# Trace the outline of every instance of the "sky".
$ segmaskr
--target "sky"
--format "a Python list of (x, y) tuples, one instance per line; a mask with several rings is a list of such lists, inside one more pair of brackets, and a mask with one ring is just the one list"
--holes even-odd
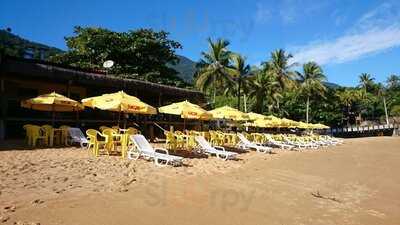
[(384, 82), (390, 74), (400, 74), (400, 0), (278, 0), (274, 1), (240, 0), (219, 1), (207, 0), (195, 1), (185, 0), (167, 1), (148, 0), (144, 1), (120, 0), (85, 0), (41, 0), (29, 1), (15, 0), (11, 1), (1, 0), (0, 5), (0, 29), (11, 28), (13, 33), (30, 40), (67, 50), (63, 37), (73, 35), (73, 26), (94, 26), (107, 28), (116, 31), (126, 31), (141, 28), (151, 28), (155, 30), (164, 30), (170, 32), (170, 38), (180, 42), (184, 48), (176, 52), (195, 61), (199, 60), (201, 51), (208, 51), (207, 38), (223, 38), (230, 41), (229, 49), (245, 56), (249, 64), (256, 65), (269, 59), (271, 51), (282, 48), (293, 55), (291, 62), (299, 64), (314, 60), (321, 65), (329, 81), (346, 86), (358, 85), (358, 76), (364, 72), (370, 73), (379, 82)]

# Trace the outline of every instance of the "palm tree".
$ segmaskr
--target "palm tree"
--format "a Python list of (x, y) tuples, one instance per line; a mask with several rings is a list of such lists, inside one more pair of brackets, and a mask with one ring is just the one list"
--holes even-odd
[(268, 64), (268, 68), (270, 71), (272, 75), (276, 76), (280, 86), (282, 90), (289, 86), (290, 86), (292, 80), (293, 80), (295, 73), (289, 69), (296, 65), (295, 63), (290, 63), (290, 59), (293, 57), (291, 54), (287, 54), (284, 50), (280, 49), (277, 50), (272, 52), (271, 55), (271, 60), (263, 63), (263, 65)]
[(297, 72), (295, 73), (298, 75), (300, 83), (300, 88), (301, 92), (305, 94), (307, 96), (306, 109), (306, 121), (308, 124), (309, 120), (310, 97), (317, 96), (323, 96), (325, 91), (326, 91), (326, 88), (323, 82), (324, 81), (326, 80), (326, 76), (323, 74), (323, 70), (322, 69), (317, 63), (313, 62), (310, 62), (303, 65), (303, 73)]
[(245, 58), (238, 54), (233, 54), (231, 55), (232, 65), (232, 69), (234, 70), (228, 70), (237, 82), (237, 87), (236, 91), (237, 95), (237, 109), (240, 110), (240, 102), (242, 85), (244, 82), (245, 76), (249, 75), (250, 71), (250, 65), (246, 64)]
[(264, 104), (265, 100), (268, 106), (268, 111), (271, 112), (274, 107), (279, 101), (282, 96), (279, 91), (280, 87), (279, 83), (275, 76), (269, 73), (269, 69), (266, 70), (260, 70), (254, 75), (249, 78), (249, 96), (255, 100), (255, 111), (259, 113), (263, 113)]
[(388, 89), (395, 89), (399, 87), (400, 87), (400, 76), (398, 76), (394, 74), (390, 75), (387, 79), (386, 84), (387, 82)]
[(230, 80), (230, 76), (227, 72), (230, 57), (231, 53), (227, 48), (229, 42), (223, 39), (219, 39), (214, 42), (209, 37), (208, 41), (209, 45), (209, 51), (200, 53), (204, 59), (201, 59), (197, 66), (199, 69), (196, 76), (196, 86), (202, 91), (212, 86), (213, 88), (213, 101), (215, 104), (215, 99), (218, 85), (222, 85), (225, 80)]
[(363, 88), (365, 93), (372, 87), (374, 82), (373, 83), (374, 78), (372, 78), (372, 76), (370, 74), (366, 73), (362, 73), (359, 77), (360, 88), (361, 87)]
[[(343, 104), (347, 109), (347, 115), (349, 116), (353, 103), (359, 101), (360, 97), (361, 99), (362, 92), (363, 91), (351, 89), (346, 89), (343, 91), (337, 92), (336, 95), (339, 99), (342, 105)], [(350, 125), (349, 120), (350, 119), (347, 119), (347, 123), (348, 127)]]
[(378, 83), (377, 86), (377, 91), (376, 95), (379, 97), (382, 97), (383, 101), (384, 108), (385, 114), (386, 124), (389, 125), (389, 123), (388, 112), (386, 102), (386, 90), (384, 86), (380, 83)]

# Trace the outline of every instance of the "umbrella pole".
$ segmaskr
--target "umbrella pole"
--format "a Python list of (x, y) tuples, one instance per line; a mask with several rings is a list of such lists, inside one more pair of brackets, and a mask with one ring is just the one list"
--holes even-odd
[(52, 107), (52, 127), (54, 127), (55, 119), (55, 107), (53, 102)]
[(125, 113), (124, 114), (124, 129), (126, 129), (127, 119)]
[(120, 109), (118, 116), (118, 128), (120, 124), (120, 122), (121, 111)]
[(79, 127), (79, 112), (77, 109), (76, 114), (76, 126)]
[(186, 120), (184, 117), (184, 123), (183, 130), (185, 130), (185, 126)]
[(54, 127), (55, 123), (55, 112), (53, 109), (52, 114), (52, 127)]

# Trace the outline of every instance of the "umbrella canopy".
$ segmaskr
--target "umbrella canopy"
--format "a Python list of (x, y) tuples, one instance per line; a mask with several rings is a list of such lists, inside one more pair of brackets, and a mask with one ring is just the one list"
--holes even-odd
[(267, 116), (265, 116), (265, 119), (271, 120), (280, 121), (281, 119), (275, 116), (271, 115)]
[(304, 129), (308, 129), (311, 128), (311, 124), (306, 123), (302, 122), (297, 122), (299, 123), (295, 126), (298, 128)]
[(285, 118), (284, 118), (282, 119), (281, 119), (280, 123), (280, 127), (293, 127), (297, 126), (298, 122), (296, 121)]
[(65, 112), (80, 111), (84, 109), (84, 106), (78, 102), (55, 92), (53, 92), (48, 94), (40, 95), (37, 97), (26, 100), (21, 101), (21, 107), (28, 108), (41, 111), (62, 112)]
[(312, 124), (312, 128), (315, 129), (329, 129), (330, 127), (320, 123), (316, 123), (318, 124)]
[(244, 113), (238, 110), (228, 106), (223, 106), (210, 111), (208, 112), (212, 114), (213, 118), (224, 119), (231, 119), (236, 121), (247, 120), (250, 118)]
[(102, 110), (127, 113), (144, 114), (157, 114), (157, 109), (143, 102), (139, 99), (137, 97), (131, 96), (121, 91), (118, 92), (109, 94), (104, 94), (100, 96), (86, 98), (82, 100), (83, 105), (88, 107), (101, 109)]
[(258, 119), (253, 122), (254, 126), (266, 128), (279, 127), (280, 123), (280, 121), (278, 120), (270, 120), (262, 119)]
[(246, 113), (246, 114), (249, 118), (249, 120), (266, 119), (266, 115), (265, 117), (264, 115), (252, 112), (249, 113)]
[(181, 101), (183, 102), (172, 103), (172, 104), (161, 107), (158, 108), (159, 112), (168, 114), (179, 115), (182, 117), (180, 118), (189, 119), (193, 119), (208, 120), (212, 118), (212, 114), (209, 113), (198, 105), (191, 103), (188, 101)]

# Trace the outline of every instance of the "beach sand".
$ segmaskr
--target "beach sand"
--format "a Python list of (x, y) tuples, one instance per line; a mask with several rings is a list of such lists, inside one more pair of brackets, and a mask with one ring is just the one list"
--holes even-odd
[(86, 151), (78, 148), (28, 150), (0, 150), (0, 224), (66, 224), (81, 225), (156, 224), (274, 224), (319, 224), (323, 225), (338, 224), (400, 224), (400, 137), (375, 137), (373, 138), (346, 139), (344, 145), (313, 150), (305, 150), (300, 152), (276, 150), (277, 154), (264, 154), (253, 152), (240, 154), (238, 161), (222, 161), (214, 157), (184, 159), (185, 165), (181, 167), (170, 167), (160, 168), (145, 160), (132, 161), (113, 156), (90, 157)]

